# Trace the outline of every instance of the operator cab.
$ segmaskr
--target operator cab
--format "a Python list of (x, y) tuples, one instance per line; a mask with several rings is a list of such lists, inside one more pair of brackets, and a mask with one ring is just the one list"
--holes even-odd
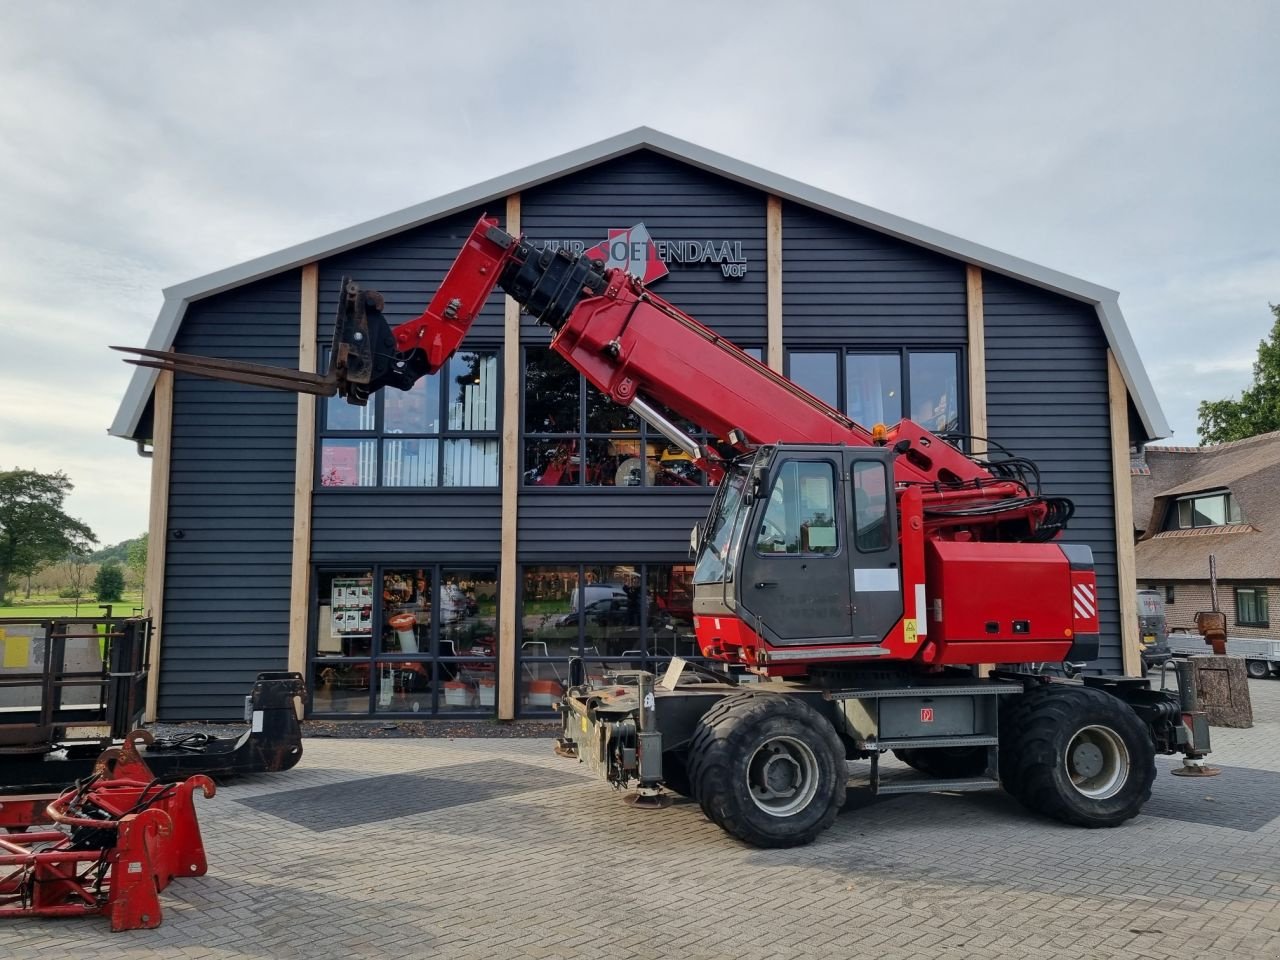
[(727, 468), (705, 525), (695, 529), (694, 611), (704, 652), (715, 657), (713, 639), (728, 647), (739, 646), (732, 633), (743, 628), (773, 647), (856, 644), (877, 647), (903, 615), (892, 448), (781, 444), (763, 447)]

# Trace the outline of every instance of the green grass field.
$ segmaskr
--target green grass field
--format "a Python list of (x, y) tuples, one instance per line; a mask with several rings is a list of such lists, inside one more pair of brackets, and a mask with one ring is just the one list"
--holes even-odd
[[(51, 618), (63, 618), (77, 616), (75, 603), (64, 600), (34, 600), (28, 601), (19, 601), (6, 605), (0, 606), (0, 618), (46, 619)], [(121, 602), (113, 604), (113, 612), (117, 615), (131, 615), (134, 609), (141, 605), (141, 595), (137, 593), (125, 593)], [(80, 600), (78, 617), (97, 617), (104, 613), (95, 599)]]

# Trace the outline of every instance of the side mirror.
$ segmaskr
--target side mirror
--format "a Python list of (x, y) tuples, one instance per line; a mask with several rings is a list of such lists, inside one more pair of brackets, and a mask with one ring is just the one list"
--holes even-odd
[(695, 558), (699, 550), (702, 536), (702, 527), (701, 523), (695, 523), (691, 530), (690, 534), (689, 545), (690, 557)]

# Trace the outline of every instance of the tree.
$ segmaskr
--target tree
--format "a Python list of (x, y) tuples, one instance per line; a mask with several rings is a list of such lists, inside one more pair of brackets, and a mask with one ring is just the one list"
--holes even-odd
[(114, 563), (106, 563), (100, 567), (94, 581), (94, 591), (100, 603), (119, 602), (122, 598), (125, 584), (123, 572), (120, 566)]
[(45, 474), (31, 470), (0, 471), (0, 604), (6, 599), (13, 578), (30, 575), (42, 564), (61, 560), (69, 554), (85, 550), (98, 540), (88, 526), (64, 513), (63, 502), (74, 487), (64, 473)]
[(1202, 443), (1207, 444), (1243, 439), (1280, 429), (1280, 305), (1271, 304), (1270, 308), (1275, 319), (1270, 335), (1259, 343), (1258, 356), (1253, 366), (1253, 383), (1241, 393), (1240, 400), (1228, 399), (1202, 402), (1199, 407), (1199, 434)]
[(59, 597), (64, 597), (70, 594), (74, 601), (74, 615), (79, 616), (79, 604), (85, 595), (85, 582), (89, 566), (89, 557), (86, 550), (73, 551), (64, 561), (67, 588), (59, 592)]
[(145, 533), (140, 537), (128, 542), (126, 560), (128, 567), (136, 573), (140, 580), (143, 576), (146, 568), (149, 542), (149, 533)]

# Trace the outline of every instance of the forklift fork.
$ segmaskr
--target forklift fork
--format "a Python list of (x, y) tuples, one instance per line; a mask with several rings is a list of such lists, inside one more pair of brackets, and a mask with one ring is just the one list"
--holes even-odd
[(321, 374), (261, 364), (194, 355), (168, 350), (115, 346), (110, 349), (137, 355), (124, 362), (137, 366), (178, 373), (186, 373), (206, 378), (326, 397), (340, 395), (357, 405), (365, 405), (370, 392), (385, 383), (395, 384), (394, 371), (394, 339), (382, 313), (383, 297), (375, 291), (366, 291), (345, 276), (342, 280), (327, 373)]

